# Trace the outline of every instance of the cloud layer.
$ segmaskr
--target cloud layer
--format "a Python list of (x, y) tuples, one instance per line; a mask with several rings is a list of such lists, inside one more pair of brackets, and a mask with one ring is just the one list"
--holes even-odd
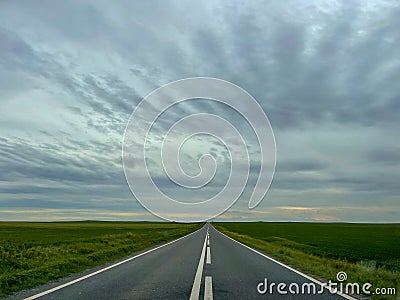
[[(400, 88), (398, 81), (400, 70), (400, 7), (397, 1), (287, 1), (261, 2), (212, 1), (201, 3), (194, 1), (149, 1), (112, 3), (107, 1), (23, 2), (4, 1), (0, 5), (0, 192), (0, 220), (60, 219), (155, 219), (131, 196), (123, 174), (121, 160), (122, 136), (130, 114), (141, 99), (156, 88), (174, 80), (195, 76), (215, 77), (230, 81), (245, 89), (256, 98), (270, 119), (277, 142), (277, 166), (275, 178), (266, 199), (255, 210), (247, 211), (247, 200), (258, 169), (257, 147), (251, 134), (240, 118), (227, 108), (208, 101), (186, 103), (171, 110), (151, 133), (156, 141), (162, 137), (170, 123), (190, 113), (211, 112), (232, 120), (247, 136), (252, 160), (251, 179), (242, 199), (220, 219), (361, 221), (400, 222), (400, 171), (400, 149), (398, 138), (400, 127)], [(195, 142), (188, 144), (183, 161), (189, 171), (196, 167), (200, 146)], [(228, 158), (221, 147), (211, 140), (200, 144), (223, 162)], [(190, 198), (192, 193), (182, 191), (161, 178), (160, 183), (167, 192)], [(221, 163), (220, 176), (209, 189), (213, 192), (222, 186), (229, 164)], [(159, 162), (155, 159), (153, 169), (156, 176), (164, 175)]]

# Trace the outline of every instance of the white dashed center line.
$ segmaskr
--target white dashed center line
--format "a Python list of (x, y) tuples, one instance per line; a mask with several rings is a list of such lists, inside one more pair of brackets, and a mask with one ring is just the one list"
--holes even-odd
[(211, 264), (211, 255), (210, 248), (211, 247), (207, 246), (207, 253), (206, 260), (206, 264)]
[(210, 276), (206, 276), (205, 279), (205, 285), (204, 300), (213, 300), (212, 283), (212, 277)]

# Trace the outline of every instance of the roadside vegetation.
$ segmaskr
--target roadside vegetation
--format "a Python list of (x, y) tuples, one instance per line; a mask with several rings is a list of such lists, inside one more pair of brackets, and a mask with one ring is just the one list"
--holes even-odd
[(52, 223), (0, 222), (0, 297), (5, 296), (23, 289), (33, 287), (106, 262), (123, 257), (144, 249), (176, 239), (200, 228), (203, 224), (189, 224), (134, 222), (89, 222), (60, 222)]
[(371, 299), (400, 299), (400, 224), (359, 224), (337, 223), (270, 223), (258, 222), (256, 223), (213, 223), (216, 229), (237, 240), (247, 245), (260, 250), (274, 258), (301, 271), (325, 282), (329, 281), (338, 282), (335, 275), (341, 271), (347, 273), (347, 279), (344, 283), (371, 283), (371, 293), (377, 288), (396, 288), (397, 296), (370, 295)]

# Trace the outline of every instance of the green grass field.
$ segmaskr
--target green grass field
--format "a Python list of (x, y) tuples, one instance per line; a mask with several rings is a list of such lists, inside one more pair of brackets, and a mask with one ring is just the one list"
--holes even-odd
[(200, 228), (203, 224), (188, 224), (133, 222), (60, 222), (50, 223), (0, 222), (0, 297), (24, 289), (36, 286), (103, 263), (132, 254), (137, 251), (181, 237)]
[[(252, 247), (262, 250), (273, 257), (302, 271), (321, 279), (336, 281), (336, 274), (340, 271), (346, 272), (348, 276), (347, 282), (370, 283), (375, 287), (395, 287), (400, 294), (400, 224), (359, 224), (337, 223), (258, 223), (213, 223), (215, 227), (230, 236)], [(398, 296), (391, 296), (373, 295), (372, 299), (400, 299)]]

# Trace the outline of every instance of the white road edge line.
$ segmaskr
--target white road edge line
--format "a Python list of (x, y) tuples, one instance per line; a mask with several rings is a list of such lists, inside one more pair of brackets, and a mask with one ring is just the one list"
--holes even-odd
[[(322, 285), (324, 284), (324, 288), (326, 288), (329, 292), (329, 288), (324, 283), (316, 279), (301, 272), (274, 259), (240, 242), (228, 236), (214, 228), (215, 230), (224, 236), (241, 245), (246, 248), (274, 262), (296, 273), (313, 282), (319, 284), (317, 285)], [(339, 291), (336, 294), (341, 296), (346, 299), (351, 300), (358, 300), (358, 299), (346, 294)]]
[(212, 283), (212, 277), (210, 276), (206, 276), (205, 279), (205, 285), (204, 300), (213, 300)]
[(192, 288), (191, 293), (189, 300), (198, 300), (200, 291), (201, 282), (203, 269), (204, 265), (205, 254), (207, 235), (204, 240), (204, 242), (197, 269), (194, 281)]
[(210, 248), (211, 247), (207, 246), (207, 254), (206, 258), (207, 256), (206, 260), (206, 264), (211, 264), (211, 255)]
[(112, 265), (99, 270), (76, 279), (61, 285), (55, 287), (37, 294), (36, 294), (23, 299), (25, 300), (33, 300), (61, 289), (65, 287), (69, 286), (86, 279), (108, 270), (125, 263), (145, 255), (149, 253), (159, 249), (176, 242), (187, 237), (194, 234), (203, 229), (203, 227), (193, 232), (188, 234), (175, 240), (169, 242), (165, 244), (161, 245), (132, 257), (119, 262)]

